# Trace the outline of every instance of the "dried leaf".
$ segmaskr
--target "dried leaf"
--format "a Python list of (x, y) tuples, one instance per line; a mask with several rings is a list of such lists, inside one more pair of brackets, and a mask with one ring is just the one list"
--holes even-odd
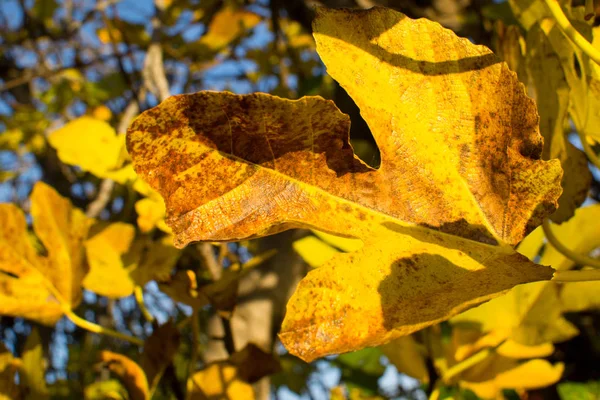
[(180, 335), (173, 321), (169, 320), (168, 322), (160, 326), (155, 327), (150, 337), (145, 341), (140, 363), (143, 370), (151, 387), (156, 387), (164, 371), (172, 361), (178, 349), (180, 340)]
[(435, 323), (524, 282), (549, 279), (553, 271), (530, 262), (511, 248), (555, 209), (560, 190), (561, 171), (558, 161), (540, 161), (542, 146), (535, 106), (513, 74), (487, 48), (476, 46), (427, 20), (412, 20), (395, 11), (377, 8), (366, 11), (320, 9), (314, 26), (318, 50), (329, 71), (357, 102), (378, 144), (382, 158), (381, 168), (374, 170), (354, 156), (348, 140), (349, 121), (332, 103), (315, 96), (292, 102), (260, 93), (244, 96), (209, 92), (173, 97), (139, 117), (128, 130), (128, 147), (137, 173), (165, 198), (168, 225), (173, 229), (178, 247), (197, 240), (237, 240), (270, 234), (294, 227), (307, 227), (362, 240), (365, 246), (356, 252), (335, 256), (329, 263), (309, 273), (290, 301), (280, 337), (288, 349), (305, 360), (380, 344)]
[(127, 389), (131, 400), (149, 400), (149, 391), (147, 378), (140, 366), (126, 356), (108, 351), (101, 351), (99, 355), (99, 360), (107, 365), (108, 369), (120, 380)]
[(195, 311), (206, 305), (208, 305), (210, 301), (206, 295), (198, 290), (196, 275), (193, 271), (187, 270), (188, 271), (179, 270), (167, 281), (159, 283), (160, 290), (169, 296), (172, 300), (186, 304), (192, 307)]
[(274, 374), (282, 370), (278, 361), (273, 354), (265, 351), (253, 343), (248, 343), (242, 350), (238, 351), (231, 355), (228, 361), (231, 364), (236, 367), (238, 375), (242, 380), (249, 383), (253, 383), (257, 382), (264, 377)]
[(16, 316), (31, 319), (44, 324), (53, 325), (62, 315), (64, 307), (75, 308), (82, 298), (81, 287), (82, 281), (87, 271), (84, 262), (83, 241), (92, 222), (79, 209), (74, 209), (68, 200), (60, 196), (48, 185), (38, 182), (34, 187), (31, 197), (31, 214), (33, 218), (33, 229), (47, 252), (47, 256), (38, 255), (28, 236), (25, 218), (21, 210), (11, 204), (0, 204), (0, 224), (3, 228), (0, 232), (0, 314)]

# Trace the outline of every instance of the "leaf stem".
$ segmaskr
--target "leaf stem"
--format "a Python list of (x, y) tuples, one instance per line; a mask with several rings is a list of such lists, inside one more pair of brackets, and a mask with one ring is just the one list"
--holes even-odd
[(586, 155), (591, 163), (593, 164), (598, 168), (600, 168), (600, 159), (596, 154), (592, 148), (587, 140), (587, 136), (585, 134), (582, 130), (578, 130), (578, 134), (583, 148)]
[(560, 6), (557, 0), (544, 0), (554, 18), (566, 36), (578, 47), (595, 62), (600, 65), (600, 52), (575, 29), (569, 21)]
[(154, 321), (154, 317), (152, 315), (148, 310), (145, 305), (145, 303), (143, 297), (143, 292), (142, 288), (138, 285), (136, 285), (134, 289), (134, 292), (135, 298), (140, 309), (144, 317), (147, 321), (152, 322)]
[(596, 281), (600, 281), (600, 269), (586, 269), (582, 270), (575, 270), (559, 271), (555, 271), (552, 280), (558, 282), (579, 282)]
[(483, 349), (458, 363), (446, 370), (442, 377), (442, 382), (448, 382), (457, 375), (464, 371), (481, 362), (491, 354), (495, 353), (496, 349), (504, 343), (506, 339), (499, 342), (496, 346)]
[(576, 253), (569, 249), (559, 241), (552, 231), (549, 220), (547, 218), (542, 224), (543, 229), (544, 233), (550, 244), (554, 247), (562, 254), (566, 257), (572, 260), (578, 264), (584, 266), (589, 266), (595, 268), (600, 268), (600, 260), (594, 259), (590, 257)]
[(127, 341), (138, 346), (142, 346), (144, 342), (141, 339), (128, 335), (109, 329), (88, 321), (76, 315), (70, 308), (64, 307), (63, 312), (74, 324), (83, 329), (85, 329), (91, 332), (105, 335), (114, 337), (123, 340)]

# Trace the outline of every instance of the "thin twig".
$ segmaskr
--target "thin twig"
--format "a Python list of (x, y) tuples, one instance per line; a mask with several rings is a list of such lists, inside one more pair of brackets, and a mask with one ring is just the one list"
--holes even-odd
[(600, 65), (600, 52), (573, 27), (561, 8), (557, 0), (544, 0), (554, 18), (565, 35), (578, 47), (596, 63)]
[(220, 317), (224, 331), (224, 335), (223, 340), (224, 346), (228, 354), (231, 355), (235, 352), (235, 347), (231, 325), (231, 323), (229, 319), (222, 317)]
[(105, 208), (109, 201), (110, 201), (115, 184), (113, 180), (109, 179), (105, 179), (99, 184), (98, 194), (94, 200), (88, 205), (86, 211), (86, 215), (91, 218), (96, 218)]
[(213, 251), (213, 246), (209, 243), (205, 242), (197, 243), (198, 252), (201, 258), (202, 265), (208, 270), (213, 280), (216, 281), (220, 279), (222, 275), (222, 266), (218, 263)]

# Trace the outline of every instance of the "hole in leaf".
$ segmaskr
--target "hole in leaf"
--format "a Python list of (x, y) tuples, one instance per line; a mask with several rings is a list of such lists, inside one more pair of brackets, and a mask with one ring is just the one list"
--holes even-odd
[(335, 103), (342, 112), (350, 116), (351, 122), (350, 135), (351, 141), (355, 154), (368, 165), (373, 168), (379, 168), (381, 159), (379, 149), (367, 124), (362, 117), (358, 107), (343, 88), (337, 85), (335, 95)]

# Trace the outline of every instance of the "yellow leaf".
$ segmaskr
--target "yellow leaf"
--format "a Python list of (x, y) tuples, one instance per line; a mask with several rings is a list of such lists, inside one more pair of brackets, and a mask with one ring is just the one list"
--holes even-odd
[(85, 400), (128, 400), (128, 393), (125, 387), (117, 379), (111, 379), (103, 381), (99, 381), (89, 384), (84, 391), (84, 396)]
[[(519, 390), (542, 388), (553, 384), (559, 381), (564, 370), (564, 364), (560, 363), (552, 364), (545, 360), (537, 359), (528, 361), (520, 364), (512, 359), (508, 359), (497, 356), (491, 358), (488, 364), (488, 368), (480, 371), (476, 374), (467, 375), (464, 379), (460, 381), (460, 385), (473, 391), (480, 397), (484, 399), (495, 399), (502, 389), (515, 389)], [(494, 377), (489, 380), (483, 380), (490, 375)]]
[[(552, 231), (559, 241), (569, 249), (576, 253), (586, 255), (600, 246), (600, 224), (596, 223), (600, 218), (600, 204), (595, 204), (590, 206), (581, 208), (576, 210), (574, 217), (565, 223), (551, 226)], [(561, 271), (568, 270), (574, 267), (575, 263), (557, 250), (550, 244), (548, 244), (540, 261), (541, 264), (550, 265), (555, 269)]]
[(61, 161), (67, 164), (79, 166), (83, 170), (103, 178), (108, 171), (119, 167), (122, 139), (118, 138), (114, 129), (104, 121), (87, 116), (84, 116), (70, 122), (63, 127), (51, 133), (48, 138), (49, 142), (57, 151)]
[(554, 351), (554, 345), (551, 343), (544, 343), (533, 346), (527, 346), (511, 340), (507, 340), (496, 350), (499, 355), (510, 358), (519, 359), (523, 359), (545, 357), (549, 357)]
[(34, 327), (26, 340), (22, 356), (22, 363), (19, 369), (21, 381), (24, 388), (26, 388), (27, 395), (24, 399), (39, 400), (49, 399), (48, 387), (46, 386), (43, 351), (41, 341), (38, 329)]
[(136, 172), (166, 199), (167, 223), (173, 230), (179, 248), (195, 240), (228, 241), (263, 236), (299, 226), (363, 240), (364, 246), (355, 252), (336, 255), (326, 264), (310, 272), (290, 300), (280, 338), (289, 351), (305, 360), (380, 344), (438, 322), (500, 294), (518, 284), (551, 278), (552, 269), (534, 264), (511, 248), (556, 208), (562, 174), (558, 160), (541, 161), (542, 143), (535, 106), (514, 74), (487, 49), (456, 37), (453, 33), (428, 20), (412, 20), (395, 11), (378, 8), (365, 11), (321, 9), (315, 21), (315, 36), (319, 53), (330, 73), (356, 101), (376, 140), (381, 154), (381, 167), (376, 171), (355, 157), (348, 140), (349, 120), (332, 103), (315, 96), (292, 101), (263, 94), (239, 95), (209, 92), (172, 97), (136, 119), (128, 131), (128, 147)]
[(138, 215), (137, 224), (142, 232), (149, 232), (156, 227), (162, 228), (164, 230), (170, 231), (170, 229), (164, 225), (164, 220), (166, 212), (163, 199), (152, 197), (147, 197), (137, 201), (135, 204), (135, 210)]
[(563, 284), (560, 292), (561, 306), (564, 312), (579, 312), (594, 309), (600, 309), (600, 296), (597, 295), (600, 293), (600, 281), (591, 281), (589, 282), (570, 282)]
[(307, 33), (299, 22), (289, 19), (281, 19), (280, 21), (282, 30), (286, 37), (288, 45), (296, 49), (300, 50), (308, 48), (314, 50), (315, 44), (313, 37), (308, 33)]
[(318, 238), (313, 236), (307, 236), (295, 241), (292, 245), (294, 249), (308, 265), (314, 268), (318, 267), (324, 264), (328, 261), (335, 255), (339, 253), (339, 251)]
[(557, 342), (566, 340), (578, 334), (578, 330), (572, 324), (562, 317), (561, 303), (557, 285), (545, 282), (535, 282), (515, 287), (505, 295), (494, 299), (489, 302), (467, 311), (453, 318), (452, 323), (476, 323), (480, 324), (482, 332), (494, 331), (498, 333), (502, 333), (513, 340), (525, 345), (534, 346), (549, 342)]
[(523, 239), (523, 241), (517, 246), (517, 251), (533, 261), (536, 257), (544, 244), (545, 235), (543, 231), (542, 227), (538, 227)]
[(100, 105), (100, 106), (94, 108), (91, 112), (92, 117), (99, 120), (105, 121), (109, 121), (112, 117), (112, 113), (110, 109), (104, 105)]
[(217, 12), (211, 20), (206, 33), (200, 39), (199, 44), (206, 47), (210, 50), (215, 52), (221, 50), (243, 34), (246, 30), (250, 29), (259, 23), (261, 19), (259, 15), (230, 5), (226, 5)]
[(173, 246), (173, 238), (167, 235), (162, 238), (157, 240), (153, 240), (149, 237), (142, 237), (137, 239), (132, 245), (130, 250), (124, 257), (124, 262), (127, 270), (132, 280), (139, 286), (143, 286), (148, 282), (153, 280), (162, 281), (168, 280), (180, 256), (182, 252)]
[(423, 345), (417, 343), (413, 336), (411, 335), (398, 338), (380, 347), (382, 351), (393, 365), (397, 368), (398, 372), (405, 374), (419, 380), (423, 383), (429, 382), (429, 375), (426, 364), (426, 351)]
[(0, 150), (17, 151), (22, 143), (24, 139), (24, 135), (21, 129), (9, 129), (5, 131), (0, 136)]
[(0, 314), (16, 316), (31, 319), (44, 324), (53, 325), (62, 315), (64, 307), (74, 308), (81, 302), (81, 283), (85, 275), (83, 243), (91, 222), (80, 210), (74, 209), (68, 200), (60, 196), (50, 187), (39, 181), (34, 187), (31, 197), (31, 212), (34, 230), (49, 256), (39, 256), (28, 238), (26, 221), (22, 212), (12, 204), (0, 204), (0, 276)]
[(122, 168), (110, 171), (106, 171), (101, 177), (111, 179), (116, 182), (124, 185), (130, 182), (136, 181), (137, 177), (137, 175), (133, 169), (132, 165), (129, 164)]
[[(600, 139), (600, 78), (597, 65), (564, 35), (560, 28), (553, 20), (549, 19), (540, 24), (556, 55), (560, 61), (568, 85), (571, 90), (570, 95), (569, 113), (577, 130), (596, 139)], [(596, 48), (600, 48), (600, 29), (591, 27), (589, 23), (585, 22), (583, 16), (585, 12), (583, 6), (567, 9), (567, 16), (574, 21), (580, 33), (589, 40), (593, 42)]]
[(322, 240), (327, 243), (345, 252), (350, 252), (358, 250), (363, 247), (364, 243), (361, 240), (343, 237), (316, 230), (313, 230), (313, 233)]
[(140, 366), (126, 356), (108, 351), (101, 351), (99, 355), (99, 361), (107, 365), (109, 370), (121, 381), (126, 388), (129, 394), (131, 400), (146, 400), (150, 398), (147, 378)]
[(220, 399), (237, 400), (251, 400), (255, 398), (252, 386), (245, 382), (239, 379), (237, 371), (235, 367), (222, 363), (213, 364), (202, 370), (194, 373), (191, 379), (191, 393), (190, 400)]
[(543, 159), (551, 159), (558, 158), (561, 162), (564, 172), (561, 184), (563, 188), (563, 192), (559, 200), (559, 208), (551, 217), (553, 221), (560, 223), (566, 221), (572, 217), (576, 208), (580, 206), (586, 198), (592, 178), (586, 155), (570, 143), (564, 131), (565, 121), (568, 117), (570, 90), (558, 54), (554, 51), (543, 27), (553, 26), (550, 20), (542, 21), (542, 27), (537, 24), (530, 29), (527, 36), (527, 66), (536, 94), (536, 99), (540, 116), (540, 131), (544, 139)]
[(82, 282), (85, 288), (103, 296), (114, 298), (129, 296), (133, 293), (135, 285), (124, 266), (122, 257), (128, 250), (135, 236), (135, 228), (129, 224), (117, 222), (112, 224), (101, 224), (96, 228), (98, 232), (85, 241), (85, 245), (90, 271)]
[(116, 29), (103, 27), (103, 28), (98, 29), (96, 33), (97, 33), (98, 38), (102, 43), (107, 44), (113, 42), (117, 43), (122, 41), (122, 36), (120, 31)]

